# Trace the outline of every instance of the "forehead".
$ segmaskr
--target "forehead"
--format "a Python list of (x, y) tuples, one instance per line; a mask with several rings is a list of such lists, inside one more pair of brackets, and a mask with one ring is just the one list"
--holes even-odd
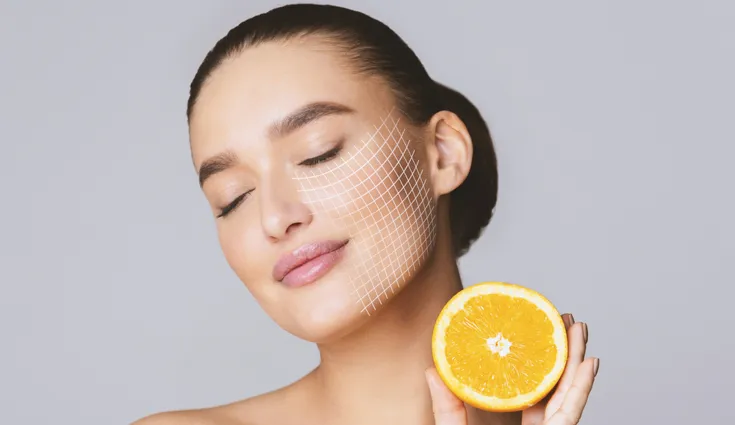
[(261, 140), (267, 137), (267, 129), (270, 124), (298, 108), (315, 101), (323, 101), (341, 103), (366, 116), (378, 115), (391, 108), (393, 98), (387, 86), (380, 80), (357, 73), (336, 48), (322, 42), (298, 39), (285, 42), (270, 42), (249, 48), (220, 64), (204, 84), (190, 118), (190, 135), (195, 164), (208, 157), (247, 141)]

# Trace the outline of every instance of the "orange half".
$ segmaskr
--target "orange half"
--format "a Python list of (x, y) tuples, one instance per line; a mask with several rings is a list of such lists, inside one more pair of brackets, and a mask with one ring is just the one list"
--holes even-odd
[(561, 316), (549, 300), (537, 292), (521, 286), (502, 282), (486, 282), (467, 287), (454, 296), (445, 306), (437, 319), (432, 336), (432, 349), (434, 362), (439, 375), (450, 390), (460, 399), (470, 405), (488, 411), (504, 412), (521, 410), (536, 404), (552, 390), (560, 378), (565, 367), (568, 353), (566, 329)]

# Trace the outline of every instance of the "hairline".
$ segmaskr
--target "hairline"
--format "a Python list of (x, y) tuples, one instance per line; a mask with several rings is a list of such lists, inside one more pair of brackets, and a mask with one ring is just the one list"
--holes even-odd
[(222, 56), (220, 60), (214, 65), (206, 76), (201, 82), (195, 98), (191, 104), (187, 116), (187, 122), (190, 124), (200, 97), (218, 70), (228, 62), (235, 60), (248, 49), (253, 48), (269, 43), (281, 43), (285, 45), (295, 40), (303, 42), (317, 41), (334, 48), (339, 60), (343, 61), (355, 74), (369, 78), (373, 78), (386, 85), (392, 95), (396, 110), (406, 117), (409, 121), (413, 121), (412, 117), (401, 109), (399, 95), (400, 89), (395, 87), (387, 77), (379, 72), (371, 72), (362, 65), (360, 56), (350, 57), (350, 47), (358, 43), (348, 41), (350, 35), (331, 28), (320, 28), (316, 29), (302, 30), (293, 34), (281, 35), (264, 39), (256, 39), (248, 38)]

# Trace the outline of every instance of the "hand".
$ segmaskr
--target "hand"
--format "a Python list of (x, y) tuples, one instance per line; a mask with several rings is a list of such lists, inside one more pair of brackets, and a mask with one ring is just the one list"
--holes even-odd
[[(585, 323), (575, 323), (570, 313), (562, 316), (567, 329), (569, 348), (569, 354), (565, 370), (556, 387), (545, 399), (522, 412), (522, 425), (574, 425), (578, 424), (592, 387), (599, 364), (599, 360), (595, 358), (585, 358), (587, 338), (587, 328)], [(436, 425), (467, 425), (467, 413), (464, 403), (460, 400), (446, 387), (433, 367), (427, 370), (427, 375), (432, 401)]]

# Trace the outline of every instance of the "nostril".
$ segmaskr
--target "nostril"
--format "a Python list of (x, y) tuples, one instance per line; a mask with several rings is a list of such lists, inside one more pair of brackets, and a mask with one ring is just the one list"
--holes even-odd
[(288, 234), (292, 233), (298, 229), (299, 227), (303, 226), (303, 224), (298, 222), (297, 223), (293, 223), (288, 226), (285, 233)]

